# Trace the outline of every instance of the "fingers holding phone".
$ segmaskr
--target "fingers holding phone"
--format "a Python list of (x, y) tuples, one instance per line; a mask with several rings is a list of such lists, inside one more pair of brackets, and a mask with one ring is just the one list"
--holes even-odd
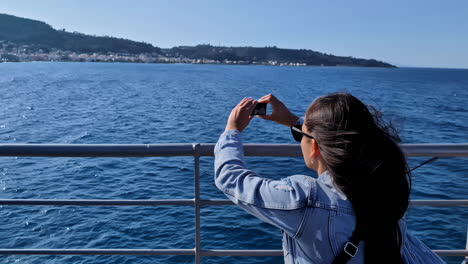
[(250, 98), (244, 98), (231, 112), (225, 130), (237, 130), (241, 132), (247, 127), (250, 121), (253, 117), (252, 113), (257, 105), (257, 101)]
[(290, 126), (295, 124), (299, 118), (295, 115), (289, 111), (289, 110), (281, 101), (271, 94), (269, 94), (264, 96), (258, 100), (258, 104), (263, 103), (270, 104), (272, 107), (272, 112), (270, 115), (266, 115), (266, 107), (264, 115), (257, 115), (259, 117), (266, 120), (270, 120), (275, 122), (289, 127)]

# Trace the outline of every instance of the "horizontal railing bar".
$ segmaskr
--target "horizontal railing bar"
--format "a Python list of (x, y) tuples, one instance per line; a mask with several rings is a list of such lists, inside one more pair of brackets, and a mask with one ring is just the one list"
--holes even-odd
[(67, 205), (72, 206), (177, 206), (175, 205), (183, 206), (187, 206), (194, 205), (194, 199), (181, 199), (159, 200), (96, 200), (88, 199), (90, 200), (72, 199), (0, 199), (0, 205), (44, 205), (63, 206)]
[[(0, 249), (0, 255), (195, 255), (195, 249)], [(201, 250), (200, 254), (203, 256), (283, 256), (283, 250), (225, 250), (211, 249), (209, 250)], [(468, 256), (468, 250), (431, 250), (436, 254), (440, 256)]]
[[(156, 157), (179, 156), (192, 156), (196, 153), (193, 148), (193, 144), (0, 144), (0, 156), (31, 157)], [(468, 157), (468, 144), (401, 144), (402, 149), (408, 157)], [(299, 144), (244, 144), (245, 156), (292, 157), (301, 157), (302, 153)], [(199, 144), (199, 154), (202, 156), (213, 156), (213, 152), (215, 144)]]
[[(90, 199), (86, 200), (78, 199), (0, 199), (0, 205), (39, 205), (62, 206), (193, 206), (195, 203), (193, 199), (179, 199), (157, 200), (94, 200)], [(468, 200), (410, 200), (410, 206), (434, 206), (441, 207), (448, 206), (446, 207), (457, 206), (468, 206)], [(204, 206), (217, 206), (234, 205), (234, 203), (227, 199), (210, 199), (206, 200), (200, 200), (200, 204)]]
[(440, 256), (468, 256), (468, 250), (432, 250), (434, 253)]
[(0, 249), (0, 255), (195, 255), (195, 249)]
[(441, 207), (464, 206), (468, 206), (468, 200), (410, 200), (410, 206), (428, 206)]
[(283, 251), (281, 250), (225, 250), (214, 249), (210, 250), (202, 250), (201, 253), (202, 256), (283, 256)]
[(468, 144), (464, 143), (465, 144), (401, 144), (400, 146), (404, 152), (406, 156), (411, 157), (468, 157)]
[(208, 206), (220, 206), (231, 205), (235, 205), (231, 200), (225, 199), (209, 199), (207, 200), (201, 200), (201, 205)]
[[(299, 144), (243, 144), (244, 152), (244, 156), (256, 156), (279, 157), (302, 157), (302, 152)], [(199, 148), (201, 156), (214, 156), (214, 148), (215, 144), (200, 144)]]
[(192, 144), (0, 144), (0, 156), (17, 156), (40, 157), (157, 157), (180, 156), (193, 156), (195, 152)]

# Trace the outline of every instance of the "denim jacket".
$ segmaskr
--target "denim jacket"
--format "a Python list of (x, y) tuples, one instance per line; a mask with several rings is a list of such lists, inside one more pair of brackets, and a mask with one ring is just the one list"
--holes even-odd
[[(278, 180), (272, 180), (258, 176), (254, 171), (247, 169), (244, 161), (243, 150), (240, 131), (234, 130), (228, 130), (221, 135), (215, 147), (215, 184), (232, 201), (246, 211), (260, 219), (281, 229), (283, 236), (283, 249), (285, 263), (331, 263), (340, 252), (348, 241), (355, 227), (355, 215), (351, 204), (344, 194), (334, 184), (330, 176), (327, 172), (322, 173), (317, 179), (302, 175), (294, 175)], [(401, 251), (402, 256), (405, 263), (445, 263), (420, 241), (406, 231), (405, 219), (399, 222), (403, 239)], [(358, 246), (357, 254), (347, 263), (363, 263), (365, 245), (362, 240)]]

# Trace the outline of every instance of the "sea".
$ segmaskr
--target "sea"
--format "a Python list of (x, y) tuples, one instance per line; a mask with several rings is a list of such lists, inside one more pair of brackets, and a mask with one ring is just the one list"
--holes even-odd
[[(310, 103), (319, 96), (338, 91), (351, 93), (366, 103), (382, 111), (385, 120), (393, 124), (399, 132), (403, 143), (468, 143), (468, 69), (406, 68), (310, 67), (105, 63), (32, 62), (28, 63), (0, 63), (0, 143), (122, 144), (197, 143), (215, 143), (224, 129), (230, 110), (244, 97), (258, 98), (271, 93), (281, 100), (294, 114), (302, 115)], [(0, 205), (0, 249), (55, 248), (61, 249), (82, 248), (190, 249), (195, 247), (194, 208), (190, 206), (162, 206), (156, 207), (128, 206), (23, 206)], [(193, 157), (109, 158), (88, 158), (0, 157), (0, 199), (192, 199), (194, 195), (193, 173), (194, 167)], [(201, 208), (201, 249), (281, 249), (281, 231), (249, 215), (236, 206), (210, 206)], [(406, 217), (409, 231), (432, 249), (465, 249), (468, 224), (467, 207), (422, 207), (409, 207)], [(411, 199), (468, 199), (467, 158), (442, 158), (413, 172)], [(13, 255), (0, 257), (0, 263), (194, 263), (194, 256), (39, 256)], [(246, 157), (247, 166), (265, 178), (279, 179), (293, 174), (318, 175), (304, 166), (303, 158)], [(278, 143), (295, 144), (288, 128), (255, 117), (243, 133), (243, 143)], [(213, 181), (213, 157), (200, 157), (201, 199), (225, 199), (223, 193), (216, 188)], [(282, 257), (202, 257), (202, 263), (283, 263)], [(428, 158), (409, 158), (410, 168)], [(443, 258), (449, 263), (461, 263), (462, 257)]]

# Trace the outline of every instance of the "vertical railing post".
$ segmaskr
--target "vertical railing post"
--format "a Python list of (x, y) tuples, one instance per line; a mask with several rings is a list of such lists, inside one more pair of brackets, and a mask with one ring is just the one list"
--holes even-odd
[(198, 264), (201, 262), (201, 237), (200, 231), (201, 227), (200, 222), (200, 170), (199, 165), (200, 161), (199, 144), (193, 144), (194, 156), (194, 189), (195, 211), (195, 263)]
[[(468, 264), (468, 256), (465, 256), (465, 258), (462, 262), (461, 264)], [(466, 250), (468, 250), (468, 229), (467, 227), (467, 231), (466, 246)]]

